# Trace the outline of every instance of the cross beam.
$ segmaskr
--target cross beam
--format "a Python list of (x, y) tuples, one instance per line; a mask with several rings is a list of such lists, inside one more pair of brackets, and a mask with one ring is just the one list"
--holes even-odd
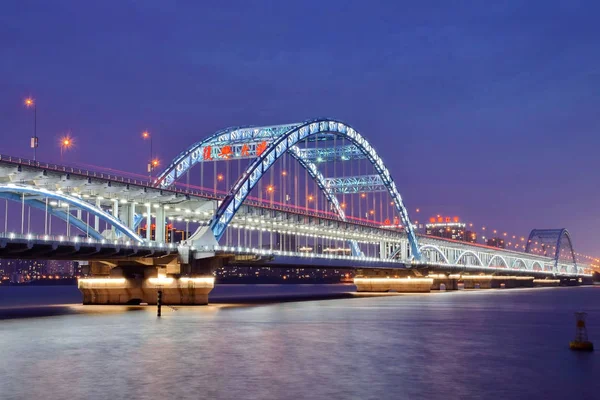
[(335, 178), (326, 178), (325, 181), (327, 187), (334, 193), (351, 193), (374, 192), (383, 192), (387, 190), (380, 176), (378, 175), (365, 175), (363, 176), (355, 176)]
[(355, 145), (345, 145), (344, 146), (340, 146), (325, 148), (303, 148), (299, 151), (303, 159), (318, 163), (323, 162), (328, 162), (338, 160), (365, 159), (366, 157)]

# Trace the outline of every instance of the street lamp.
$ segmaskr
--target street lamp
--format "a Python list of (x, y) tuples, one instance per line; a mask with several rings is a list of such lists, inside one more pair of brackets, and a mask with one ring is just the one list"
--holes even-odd
[(152, 171), (155, 167), (153, 157), (153, 148), (152, 137), (148, 131), (144, 131), (143, 133), (142, 131), (142, 138), (145, 140), (149, 140), (150, 146), (150, 155), (149, 159), (148, 166), (149, 179), (152, 180)]
[(152, 180), (152, 171), (158, 167), (160, 165), (160, 161), (157, 159), (152, 159), (149, 165), (150, 180), (151, 178)]
[(63, 159), (63, 152), (69, 149), (73, 146), (73, 139), (68, 135), (63, 137), (60, 140), (60, 153), (61, 163)]
[(34, 111), (34, 134), (30, 142), (30, 147), (33, 148), (34, 152), (34, 161), (36, 161), (36, 151), (38, 146), (37, 129), (37, 110), (36, 103), (34, 99), (30, 97), (29, 97), (24, 100), (24, 105), (28, 108), (29, 108), (33, 107)]

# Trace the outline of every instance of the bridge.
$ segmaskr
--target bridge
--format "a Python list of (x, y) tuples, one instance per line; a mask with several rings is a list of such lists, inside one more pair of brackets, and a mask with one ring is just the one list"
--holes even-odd
[(214, 283), (213, 272), (218, 267), (230, 265), (286, 266), (357, 269), (357, 290), (374, 291), (427, 291), (441, 286), (485, 287), (578, 284), (590, 281), (592, 269), (577, 262), (569, 233), (566, 229), (532, 230), (524, 252), (424, 235), (411, 220), (392, 175), (368, 140), (351, 126), (338, 120), (322, 118), (298, 123), (258, 127), (236, 127), (224, 129), (188, 146), (159, 173), (146, 177), (115, 170), (86, 169), (46, 163), (8, 156), (0, 156), (0, 197), (5, 199), (3, 230), (0, 236), (0, 258), (75, 259), (89, 262), (92, 278), (79, 280), (85, 303), (124, 303), (137, 299), (152, 303), (159, 287), (165, 292), (165, 301), (174, 304), (206, 303)]

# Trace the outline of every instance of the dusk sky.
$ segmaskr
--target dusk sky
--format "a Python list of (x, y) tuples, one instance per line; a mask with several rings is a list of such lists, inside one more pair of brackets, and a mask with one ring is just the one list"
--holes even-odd
[(153, 133), (155, 151), (165, 163), (190, 144), (226, 126), (278, 124), (327, 115), (348, 122), (370, 140), (388, 166), (411, 213), (418, 207), (425, 216), (437, 214), (458, 215), (470, 222), (525, 237), (532, 228), (569, 228), (577, 252), (599, 256), (600, 202), (600, 49), (600, 3), (593, 1), (323, 1), (65, 1), (3, 0), (0, 15), (0, 133), (2, 154), (33, 157), (29, 145), (33, 122), (32, 111), (24, 108), (23, 99), (31, 94), (37, 101), (39, 160), (59, 161), (58, 137), (70, 130), (77, 147), (68, 153), (65, 160), (144, 174), (148, 150), (139, 135), (145, 128)]

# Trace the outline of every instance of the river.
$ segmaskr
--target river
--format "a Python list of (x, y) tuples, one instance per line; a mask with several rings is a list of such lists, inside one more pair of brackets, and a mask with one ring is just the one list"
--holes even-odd
[[(321, 299), (325, 297), (342, 297), (354, 287), (341, 285), (269, 285), (265, 286), (225, 285), (215, 288), (213, 302), (210, 306), (163, 308), (163, 317), (157, 320), (155, 307), (87, 306), (65, 304), (81, 301), (75, 287), (0, 287), (0, 332), (0, 399), (19, 399), (387, 399), (600, 399), (600, 353), (575, 353), (567, 347), (575, 332), (574, 310), (587, 310), (590, 339), (600, 348), (600, 287), (495, 290), (376, 296), (347, 295), (343, 298)], [(287, 300), (306, 300), (311, 294), (320, 300), (273, 302), (264, 293), (274, 296), (288, 295)], [(39, 303), (56, 305), (38, 308)]]

